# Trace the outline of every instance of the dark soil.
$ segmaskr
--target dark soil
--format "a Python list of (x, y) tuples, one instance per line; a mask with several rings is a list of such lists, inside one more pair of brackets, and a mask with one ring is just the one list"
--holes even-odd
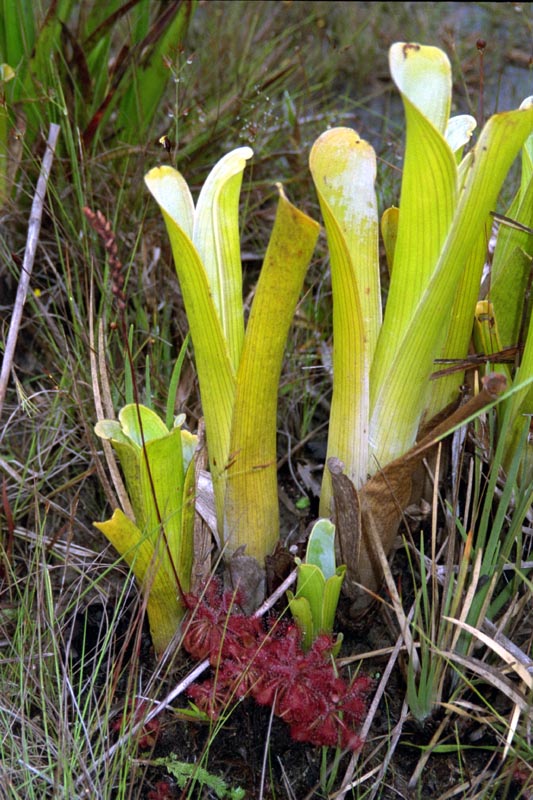
[[(183, 713), (188, 707), (187, 695), (182, 695), (158, 717), (152, 739), (145, 740), (146, 728), (140, 734), (138, 756), (141, 763), (167, 757), (202, 766), (211, 774), (222, 777), (228, 788), (242, 788), (245, 798), (304, 800), (331, 796), (320, 786), (324, 757), (328, 768), (333, 766), (335, 753), (292, 741), (286, 724), (249, 698), (239, 701), (230, 709), (222, 725), (185, 718)], [(452, 751), (433, 754), (413, 789), (408, 786), (422, 754), (443, 720), (444, 712), (438, 711), (423, 723), (409, 718), (403, 722), (402, 736), (394, 756), (388, 787), (381, 790), (378, 797), (389, 800), (399, 797), (415, 800), (437, 798), (464, 781), (473, 786), (486, 767), (497, 740), (471, 722), (461, 720), (444, 740), (452, 745), (456, 739), (468, 748), (464, 762)], [(396, 638), (394, 626), (387, 614), (374, 605), (366, 615), (353, 621), (347, 601), (340, 601), (337, 627), (345, 633), (340, 659), (392, 647)], [(119, 720), (130, 670), (142, 669), (145, 682), (157, 667), (145, 621), (139, 643), (135, 648), (130, 637), (138, 616), (135, 608), (125, 612), (114, 632), (110, 656), (121, 659), (124, 666), (121, 681), (117, 683), (116, 703)], [(381, 740), (388, 741), (396, 723), (400, 720), (405, 693), (404, 662), (401, 658), (388, 680), (385, 695), (360, 755), (366, 770), (379, 769), (387, 747), (371, 755)], [(98, 660), (110, 610), (94, 603), (73, 618), (72, 653), (85, 651), (84, 674), (91, 671)], [(211, 798), (216, 796), (194, 776), (181, 787), (164, 767), (150, 767), (133, 796), (154, 800), (174, 800), (178, 798)], [(164, 697), (196, 664), (181, 650), (175, 654), (171, 673), (160, 687), (160, 698)], [(389, 659), (387, 653), (352, 664), (344, 673), (359, 668), (377, 684)], [(406, 597), (409, 593), (409, 567), (401, 551), (394, 562), (397, 581), (403, 580)], [(345, 754), (336, 765), (333, 789), (339, 789), (351, 755)], [(497, 794), (497, 800), (519, 797), (518, 788), (511, 785), (508, 793)], [(73, 677), (79, 674), (79, 664), (74, 656), (71, 663)], [(361, 788), (346, 796), (355, 798), (366, 796)], [(487, 687), (487, 701), (493, 691)], [(101, 690), (105, 688), (103, 674)]]

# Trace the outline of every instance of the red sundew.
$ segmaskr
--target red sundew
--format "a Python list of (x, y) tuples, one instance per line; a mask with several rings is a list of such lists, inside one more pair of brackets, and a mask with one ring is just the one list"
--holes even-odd
[(294, 739), (320, 746), (335, 746), (356, 750), (363, 744), (355, 730), (361, 723), (366, 712), (366, 699), (373, 682), (365, 676), (360, 676), (347, 683), (338, 675), (331, 656), (333, 645), (332, 636), (320, 635), (307, 652), (302, 649), (302, 637), (299, 628), (293, 623), (277, 622), (268, 633), (259, 619), (236, 612), (234, 595), (228, 592), (222, 594), (218, 584), (209, 585), (202, 599), (188, 597), (191, 617), (183, 643), (193, 657), (201, 659), (208, 658), (217, 671), (213, 678), (189, 687), (188, 693), (200, 709), (215, 719), (222, 709), (237, 699), (250, 696), (260, 705), (273, 706), (275, 714), (286, 722)]
[(260, 620), (236, 612), (236, 603), (239, 597), (228, 592), (222, 593), (217, 581), (211, 580), (202, 597), (198, 598), (190, 594), (186, 595), (186, 601), (190, 610), (184, 633), (184, 646), (191, 656), (200, 661), (208, 657), (214, 667), (222, 657), (242, 652), (242, 649), (257, 643), (257, 638), (262, 629)]
[(513, 775), (513, 780), (521, 785), (521, 794), (520, 796), (525, 798), (525, 800), (531, 800), (533, 797), (533, 784), (531, 770), (526, 768), (523, 765), (515, 768)]
[(360, 724), (364, 718), (367, 710), (366, 700), (373, 686), (373, 682), (367, 675), (360, 675), (353, 679), (349, 687), (342, 700), (342, 710), (345, 717), (349, 717), (354, 725)]
[(156, 783), (153, 789), (148, 792), (147, 796), (147, 800), (172, 800), (175, 796), (173, 789), (170, 783), (165, 780), (161, 780)]
[(193, 700), (198, 709), (207, 715), (210, 719), (214, 720), (218, 719), (220, 713), (227, 704), (227, 687), (220, 684), (217, 680), (216, 687), (214, 682), (209, 680), (201, 683), (192, 684), (188, 689), (187, 693)]
[(366, 704), (364, 699), (371, 687), (371, 681), (363, 676), (355, 679), (349, 687), (341, 678), (335, 678), (330, 681), (329, 686), (325, 684), (312, 714), (306, 713), (295, 703), (289, 706), (288, 712), (284, 717), (291, 725), (291, 735), (295, 740), (308, 742), (321, 746), (340, 746), (344, 748), (357, 749), (361, 744), (361, 740), (352, 729), (359, 726), (366, 712)]
[[(161, 734), (161, 722), (158, 718), (154, 718), (146, 723), (139, 732), (137, 741), (137, 745), (140, 751), (151, 749), (155, 746)], [(131, 724), (133, 725), (140, 721), (147, 712), (147, 704), (142, 700), (132, 709), (122, 714), (111, 726), (111, 730), (115, 733), (119, 733), (123, 730), (124, 720), (125, 716), (129, 715), (133, 718)]]
[(307, 718), (306, 720), (290, 725), (290, 733), (292, 738), (296, 741), (309, 743), (318, 746), (324, 746), (335, 747), (340, 745), (338, 723), (333, 719), (329, 719), (321, 721), (316, 720), (314, 725), (310, 727)]
[(263, 678), (263, 674), (262, 669), (255, 663), (255, 659), (247, 652), (245, 657), (241, 654), (234, 657), (225, 659), (222, 663), (217, 676), (217, 683), (222, 679), (223, 684), (227, 687), (228, 693), (233, 699), (238, 699), (243, 698), (251, 694), (255, 697), (255, 691), (260, 684)]

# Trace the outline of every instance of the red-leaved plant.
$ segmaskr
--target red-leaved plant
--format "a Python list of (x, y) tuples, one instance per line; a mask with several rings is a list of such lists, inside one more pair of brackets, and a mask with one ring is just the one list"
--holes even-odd
[[(139, 722), (147, 715), (148, 709), (147, 703), (143, 701), (130, 703), (128, 710), (123, 713), (112, 723), (111, 730), (116, 735), (123, 734), (125, 719), (131, 727), (135, 725)], [(143, 725), (138, 735), (137, 744), (138, 748), (142, 751), (154, 748), (161, 734), (161, 721), (157, 718), (153, 718)]]
[(239, 597), (230, 592), (222, 592), (219, 584), (212, 580), (200, 598), (190, 594), (185, 598), (189, 608), (189, 617), (185, 624), (184, 647), (196, 660), (208, 659), (215, 672), (209, 680), (189, 686), (188, 693), (200, 710), (214, 718), (233, 701), (250, 696), (259, 704), (273, 707), (274, 713), (288, 724), (293, 739), (315, 745), (358, 749), (362, 742), (356, 731), (366, 713), (366, 697), (373, 683), (367, 676), (358, 676), (348, 683), (338, 675), (331, 654), (334, 643), (330, 636), (320, 635), (306, 653), (302, 648), (302, 635), (296, 624), (283, 621), (268, 625), (260, 618), (243, 615), (238, 609)]

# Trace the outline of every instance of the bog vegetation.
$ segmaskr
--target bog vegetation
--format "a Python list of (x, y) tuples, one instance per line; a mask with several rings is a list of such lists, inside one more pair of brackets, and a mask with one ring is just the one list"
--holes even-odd
[[(0, 772), (8, 797), (194, 798), (363, 797), (528, 797), (533, 791), (530, 736), (532, 691), (531, 563), (533, 323), (530, 311), (533, 247), (533, 94), (527, 79), (530, 6), (439, 4), (407, 4), (393, 21), (385, 4), (174, 2), (16, 4), (5, 0), (0, 25), (0, 169), (2, 325), (1, 426), (0, 713), (4, 727)], [(454, 12), (471, 21), (469, 36), (453, 38)], [(513, 63), (511, 86), (502, 80)]]

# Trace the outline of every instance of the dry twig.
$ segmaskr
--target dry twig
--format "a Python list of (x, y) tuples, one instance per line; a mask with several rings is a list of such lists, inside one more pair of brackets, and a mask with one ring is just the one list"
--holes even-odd
[(57, 124), (51, 123), (46, 148), (33, 201), (30, 215), (25, 253), (16, 297), (6, 342), (0, 375), (0, 416), (2, 411), (13, 361), (24, 306), (28, 290), (38, 243), (46, 191), (60, 128)]

